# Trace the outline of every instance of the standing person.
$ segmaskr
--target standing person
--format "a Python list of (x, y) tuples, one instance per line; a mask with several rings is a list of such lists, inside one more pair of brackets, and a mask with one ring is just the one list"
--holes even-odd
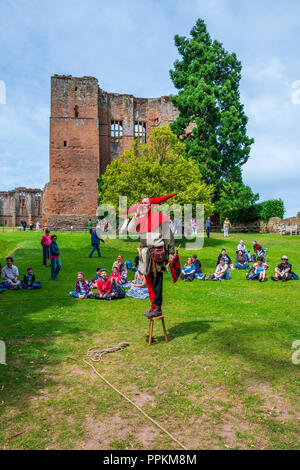
[(27, 224), (26, 220), (22, 220), (21, 223), (22, 227), (23, 225), (23, 230), (26, 231)]
[(33, 229), (33, 221), (30, 221), (29, 224), (30, 231), (34, 230)]
[(91, 259), (93, 254), (97, 249), (98, 257), (101, 257), (101, 253), (99, 247), (100, 242), (101, 240), (104, 244), (104, 240), (101, 237), (100, 233), (98, 233), (96, 229), (92, 231), (91, 237), (91, 241), (92, 249), (89, 255), (89, 256)]
[(275, 277), (271, 275), (271, 279), (274, 281), (282, 280), (284, 282), (289, 280), (292, 279), (292, 273), (291, 275), (292, 266), (288, 261), (288, 257), (284, 255), (281, 259), (282, 262), (275, 268)]
[(205, 222), (205, 226), (207, 237), (208, 238), (210, 238), (210, 233), (212, 222), (210, 216), (208, 216)]
[(155, 212), (153, 208), (153, 204), (158, 204), (175, 195), (175, 194), (154, 198), (144, 197), (139, 205), (128, 209), (127, 213), (136, 208), (135, 214), (128, 226), (129, 233), (139, 233), (140, 237), (139, 259), (140, 259), (138, 268), (141, 274), (145, 275), (151, 303), (150, 309), (143, 314), (147, 317), (151, 318), (162, 315), (162, 310), (163, 274), (166, 270), (169, 261), (171, 263), (175, 260), (174, 253), (174, 237), (170, 227), (170, 220), (160, 212)]
[(45, 232), (42, 236), (41, 239), (41, 243), (43, 250), (43, 267), (46, 268), (47, 262), (47, 258), (49, 261), (50, 255), (49, 246), (51, 242), (50, 229), (48, 228), (46, 228)]
[(57, 280), (57, 277), (60, 270), (61, 269), (60, 252), (57, 242), (57, 236), (52, 234), (51, 238), (51, 242), (49, 246), (50, 253), (51, 273), (51, 279), (53, 280)]
[(229, 228), (231, 228), (231, 223), (228, 218), (229, 217), (226, 217), (223, 223), (224, 235), (224, 237), (229, 237)]
[(92, 233), (92, 231), (93, 225), (91, 219), (89, 219), (88, 224), (88, 230), (91, 236)]
[(13, 258), (9, 256), (9, 257), (6, 258), (6, 266), (2, 269), (2, 273), (1, 273), (3, 281), (5, 281), (8, 285), (8, 289), (11, 289), (16, 290), (21, 288), (21, 282), (22, 281), (18, 280), (19, 275), (19, 272), (17, 266), (13, 265)]
[(36, 223), (36, 230), (39, 231), (41, 227), (40, 224), (40, 223), (38, 220)]

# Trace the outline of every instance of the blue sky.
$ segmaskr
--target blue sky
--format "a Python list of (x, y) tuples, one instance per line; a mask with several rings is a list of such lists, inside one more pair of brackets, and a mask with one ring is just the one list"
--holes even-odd
[(187, 36), (198, 18), (203, 18), (213, 39), (218, 39), (227, 50), (236, 52), (242, 62), (241, 99), (249, 118), (248, 135), (255, 138), (249, 161), (243, 168), (244, 180), (261, 196), (261, 200), (281, 197), (285, 203), (288, 217), (296, 214), (300, 209), (299, 171), (300, 167), (300, 134), (299, 130), (300, 112), (300, 95), (292, 86), (300, 77), (299, 32), (300, 3), (296, 0), (285, 2), (274, 0), (243, 2), (239, 0), (116, 0), (112, 2), (101, 0), (43, 0), (0, 0), (0, 80), (6, 84), (6, 104), (0, 104), (0, 190), (12, 189), (17, 186), (42, 187), (49, 179), (48, 159), (50, 76), (54, 74), (91, 75), (98, 78), (100, 87), (105, 90), (145, 97), (155, 97), (176, 92), (169, 78), (169, 70), (177, 56), (173, 38), (175, 34)]

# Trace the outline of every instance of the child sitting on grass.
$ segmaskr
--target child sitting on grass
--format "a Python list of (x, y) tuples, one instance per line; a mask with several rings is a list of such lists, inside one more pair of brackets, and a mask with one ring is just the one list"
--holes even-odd
[(91, 289), (93, 288), (97, 288), (97, 283), (100, 278), (101, 280), (101, 268), (97, 268), (96, 270), (96, 274), (90, 282), (89, 284)]
[(89, 297), (90, 293), (90, 286), (88, 281), (84, 279), (84, 275), (83, 272), (78, 272), (77, 280), (75, 286), (75, 290), (68, 293), (73, 297), (83, 299)]
[(118, 266), (113, 266), (111, 276), (110, 274), (109, 278), (112, 282), (121, 283), (121, 276), (119, 271), (117, 267)]
[(35, 279), (35, 274), (34, 276), (32, 267), (28, 267), (27, 269), (27, 273), (24, 276), (22, 283), (22, 288), (25, 289), (31, 290), (32, 289), (39, 289), (42, 287), (41, 282), (36, 282)]

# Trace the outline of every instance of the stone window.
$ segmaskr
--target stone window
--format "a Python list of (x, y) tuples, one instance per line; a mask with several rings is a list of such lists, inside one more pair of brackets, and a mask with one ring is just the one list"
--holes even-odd
[(75, 118), (78, 118), (79, 116), (79, 110), (78, 105), (75, 105), (74, 110), (74, 114)]
[(111, 123), (111, 137), (116, 138), (122, 137), (123, 135), (123, 126), (122, 121), (118, 120), (112, 120)]
[(40, 214), (41, 204), (41, 199), (38, 197), (36, 197), (35, 200), (35, 211), (36, 215), (39, 215)]
[(146, 123), (144, 122), (135, 122), (135, 126), (134, 133), (135, 138), (138, 138), (141, 142), (145, 143), (146, 141)]
[(25, 198), (21, 197), (23, 198), (20, 198), (19, 202), (19, 206), (20, 210), (19, 209), (20, 216), (25, 216)]
[(68, 146), (67, 145), (67, 141), (64, 141), (64, 147)]

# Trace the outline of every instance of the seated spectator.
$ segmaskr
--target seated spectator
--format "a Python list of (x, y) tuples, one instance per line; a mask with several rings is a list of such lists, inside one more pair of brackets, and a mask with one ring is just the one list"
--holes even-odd
[(236, 258), (235, 267), (238, 269), (245, 269), (249, 268), (249, 265), (248, 260), (245, 253), (241, 250), (239, 250), (236, 256)]
[(97, 293), (93, 293), (92, 296), (97, 299), (102, 300), (113, 300), (111, 299), (115, 297), (115, 293), (113, 292), (112, 291), (112, 283), (110, 279), (108, 278), (106, 269), (101, 268), (101, 274), (100, 272), (101, 277), (102, 278), (98, 280), (97, 285)]
[(219, 264), (217, 265), (215, 273), (213, 275), (209, 275), (207, 280), (220, 281), (228, 280), (231, 279), (230, 270), (228, 265), (225, 261), (225, 257), (221, 257), (220, 260)]
[(183, 281), (187, 281), (191, 282), (193, 280), (196, 270), (195, 266), (192, 261), (192, 258), (188, 258), (186, 263), (183, 267), (182, 269), (181, 278)]
[(201, 280), (205, 280), (205, 274), (202, 274), (202, 266), (200, 260), (197, 259), (197, 255), (195, 253), (192, 257), (192, 263), (193, 263), (195, 267), (195, 271), (194, 278), (197, 279)]
[(268, 264), (264, 263), (263, 258), (259, 255), (257, 262), (253, 264), (252, 269), (252, 274), (247, 273), (246, 278), (249, 280), (258, 280), (263, 283), (266, 279), (266, 271), (268, 268)]
[(286, 256), (282, 256), (281, 260), (282, 262), (275, 269), (275, 277), (271, 275), (271, 279), (274, 281), (282, 280), (284, 282), (289, 280), (292, 279), (292, 275), (291, 270), (292, 272), (292, 266), (288, 261), (288, 257)]
[(139, 256), (137, 255), (135, 258), (135, 266), (132, 267), (132, 270), (136, 272), (137, 271), (138, 271), (139, 260)]
[(118, 270), (117, 266), (114, 266), (112, 270), (112, 272), (109, 278), (112, 282), (114, 282), (121, 283), (121, 279), (120, 272)]
[[(10, 284), (6, 281), (2, 282), (0, 282), (0, 293), (1, 293), (8, 289), (9, 285)], [(2, 267), (0, 263), (0, 275), (2, 271)]]
[(90, 286), (88, 281), (84, 279), (84, 275), (83, 272), (78, 272), (77, 280), (75, 286), (75, 290), (69, 293), (72, 297), (82, 299), (86, 298), (90, 296)]
[(148, 289), (146, 283), (146, 277), (138, 271), (135, 274), (135, 278), (130, 287), (126, 295), (129, 297), (140, 299), (147, 299), (149, 298), (149, 294)]
[(223, 256), (225, 259), (225, 264), (227, 264), (228, 265), (230, 269), (234, 269), (234, 266), (231, 260), (231, 259), (227, 253), (225, 248), (224, 247), (221, 251), (221, 252), (218, 257), (218, 259), (216, 264), (217, 266), (220, 262), (220, 260)]
[(238, 246), (237, 247), (237, 254), (241, 249), (245, 255), (247, 260), (251, 259), (250, 258), (250, 253), (248, 253), (246, 246), (247, 245), (245, 245), (243, 240), (240, 240), (240, 242)]
[(257, 255), (258, 257), (262, 257), (263, 258), (263, 262), (266, 262), (266, 255), (265, 251), (262, 247), (258, 250)]
[(97, 288), (97, 283), (100, 278), (101, 280), (101, 268), (97, 268), (96, 270), (96, 274), (90, 282), (89, 284), (91, 289), (93, 288)]
[(27, 273), (24, 276), (22, 283), (22, 288), (31, 290), (32, 289), (39, 289), (42, 287), (41, 282), (39, 282), (35, 281), (35, 274), (34, 276), (32, 267), (28, 267), (27, 269)]
[(127, 268), (126, 264), (123, 259), (123, 257), (120, 253), (117, 257), (117, 259), (113, 264), (112, 270), (115, 267), (117, 267), (119, 274), (120, 272), (121, 281), (122, 282), (120, 282), (123, 287), (128, 287), (131, 285), (130, 284), (127, 278)]
[(256, 254), (257, 254), (261, 251), (262, 247), (260, 244), (258, 244), (256, 240), (253, 240), (253, 249)]
[(11, 257), (7, 257), (6, 260), (6, 265), (2, 270), (2, 279), (8, 283), (8, 289), (11, 289), (16, 290), (21, 288), (21, 282), (22, 281), (18, 280), (19, 272), (17, 267), (13, 265), (13, 258)]

